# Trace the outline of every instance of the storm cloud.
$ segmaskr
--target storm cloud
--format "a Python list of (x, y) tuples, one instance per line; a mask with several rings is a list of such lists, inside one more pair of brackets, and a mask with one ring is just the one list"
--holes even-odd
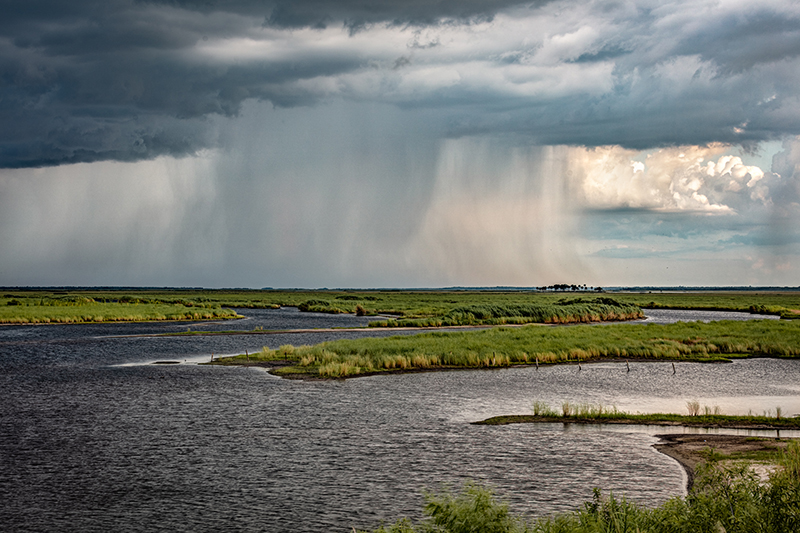
[(220, 146), (218, 117), (237, 117), (248, 99), (279, 107), (317, 106), (336, 101), (389, 104), (402, 108), (437, 109), (434, 119), (446, 138), (501, 134), (520, 144), (588, 146), (618, 145), (634, 149), (718, 142), (749, 145), (800, 133), (800, 7), (794, 2), (650, 2), (382, 1), (133, 1), (129, 0), (4, 2), (0, 30), (0, 167), (11, 168), (106, 160), (137, 161), (165, 155), (181, 157)]
[(788, 1), (513, 1), (133, 0), (0, 2), (0, 231), (0, 284), (17, 285), (391, 286), (594, 284), (796, 284), (800, 269), (800, 4)]

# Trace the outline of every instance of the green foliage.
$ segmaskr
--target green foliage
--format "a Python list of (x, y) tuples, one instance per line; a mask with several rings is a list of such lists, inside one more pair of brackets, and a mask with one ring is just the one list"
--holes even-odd
[(367, 296), (359, 294), (346, 294), (342, 295), (339, 295), (334, 298), (338, 300), (353, 301), (378, 301), (382, 299), (375, 296)]
[(490, 489), (468, 482), (460, 493), (454, 494), (446, 490), (440, 494), (426, 493), (424, 513), (428, 518), (420, 524), (414, 525), (409, 519), (401, 519), (387, 529), (385, 526), (378, 529), (378, 533), (522, 533), (528, 530), (524, 521), (511, 516), (506, 503), (497, 501)]
[(378, 327), (433, 327), (490, 324), (490, 325), (540, 323), (570, 323), (626, 320), (644, 317), (639, 306), (620, 303), (610, 298), (596, 298), (594, 299), (576, 299), (546, 304), (478, 304), (458, 306), (441, 316), (421, 319), (408, 318), (373, 322), (369, 326)]
[[(553, 364), (611, 359), (667, 360), (684, 361), (719, 361), (731, 357), (757, 356), (800, 357), (800, 322), (767, 320), (762, 321), (726, 321), (710, 323), (642, 324), (619, 324), (603, 327), (581, 325), (567, 328), (556, 328), (539, 326), (503, 327), (474, 331), (429, 332), (417, 335), (341, 340), (296, 348), (298, 365), (281, 372), (307, 374), (320, 377), (339, 378), (378, 372), (424, 370), (451, 368), (494, 368), (514, 365)], [(264, 358), (276, 357), (266, 348)]]
[(537, 400), (533, 402), (533, 410), (534, 416), (549, 417), (554, 417), (558, 416), (558, 413), (550, 407), (547, 403), (542, 401)]
[(234, 318), (239, 317), (233, 310), (220, 308), (217, 304), (199, 302), (178, 298), (134, 296), (104, 293), (96, 294), (71, 293), (63, 294), (35, 292), (9, 299), (4, 306), (0, 306), (0, 323), (35, 324), (58, 323), (76, 323), (122, 321), (177, 320), (188, 320)]
[(723, 291), (693, 291), (666, 293), (657, 292), (623, 293), (613, 293), (614, 298), (622, 302), (633, 303), (645, 308), (713, 310), (725, 310), (777, 315), (783, 318), (800, 318), (800, 292), (796, 291), (779, 292)]
[(425, 514), (429, 516), (433, 525), (431, 530), (452, 533), (502, 533), (518, 531), (517, 521), (511, 518), (507, 504), (496, 501), (491, 490), (468, 483), (462, 492), (455, 495), (449, 492), (438, 494), (426, 494)]
[(311, 299), (300, 303), (297, 307), (300, 311), (307, 312), (334, 313), (334, 314), (347, 312), (338, 307), (332, 306), (330, 302), (326, 300), (315, 299)]
[[(614, 305), (601, 299), (581, 297), (566, 299), (563, 292), (516, 291), (426, 290), (411, 291), (391, 290), (314, 290), (180, 289), (111, 289), (43, 290), (16, 289), (0, 297), (0, 308), (7, 310), (0, 314), (0, 322), (11, 323), (43, 322), (47, 319), (58, 320), (83, 321), (84, 312), (56, 313), (33, 311), (30, 307), (83, 308), (97, 304), (152, 305), (172, 305), (181, 307), (219, 310), (225, 307), (258, 308), (277, 308), (283, 306), (298, 306), (311, 300), (327, 301), (327, 305), (311, 306), (315, 312), (354, 313), (359, 304), (365, 311), (365, 315), (389, 315), (403, 319), (417, 320), (450, 321), (455, 324), (461, 320), (470, 320), (468, 315), (474, 311), (482, 313), (489, 309), (506, 309), (488, 321), (493, 324), (530, 322), (528, 317), (520, 316), (523, 309), (545, 306), (558, 307), (566, 317), (566, 306)], [(681, 293), (613, 293), (613, 301), (621, 305), (684, 309), (753, 310), (779, 315), (785, 318), (800, 318), (800, 292), (770, 293), (709, 291)], [(126, 315), (134, 319), (153, 319), (134, 309), (126, 312), (121, 309), (107, 313), (91, 313), (94, 320), (102, 315), (103, 320)], [(173, 316), (175, 310), (165, 310), (154, 315)], [(556, 313), (556, 322), (568, 322)], [(17, 300), (21, 305), (7, 305), (10, 300)], [(449, 316), (457, 308), (462, 309)]]
[(613, 407), (606, 407), (600, 404), (562, 402), (560, 412), (553, 410), (545, 402), (535, 401), (533, 405), (533, 415), (500, 415), (475, 423), (482, 425), (502, 425), (520, 423), (553, 422), (610, 423), (652, 425), (676, 425), (700, 427), (743, 427), (782, 428), (793, 429), (800, 428), (800, 418), (782, 418), (769, 416), (708, 414), (698, 415), (686, 415), (667, 413), (632, 414)]

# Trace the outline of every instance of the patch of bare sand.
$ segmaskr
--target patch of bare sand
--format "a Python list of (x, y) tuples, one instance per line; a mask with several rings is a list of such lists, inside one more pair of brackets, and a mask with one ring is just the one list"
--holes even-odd
[[(779, 449), (785, 449), (791, 439), (779, 438), (756, 438), (738, 435), (722, 435), (669, 434), (656, 436), (662, 440), (654, 446), (658, 451), (673, 458), (681, 464), (687, 473), (687, 490), (691, 490), (694, 480), (696, 468), (705, 461), (704, 452), (711, 447), (717, 452), (726, 455), (741, 452), (773, 451)], [(750, 466), (757, 475), (764, 481), (768, 480), (769, 474), (776, 467), (772, 464), (752, 461)]]

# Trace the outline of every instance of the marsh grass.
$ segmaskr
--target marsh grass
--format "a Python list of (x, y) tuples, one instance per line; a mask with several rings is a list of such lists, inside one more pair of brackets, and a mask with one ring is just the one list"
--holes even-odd
[[(565, 302), (580, 300), (596, 300), (596, 297), (571, 297), (580, 293), (491, 290), (430, 290), (426, 291), (386, 290), (319, 290), (175, 289), (104, 289), (44, 290), (15, 288), (0, 296), (0, 308), (30, 306), (34, 300), (63, 300), (54, 307), (63, 307), (68, 298), (85, 298), (105, 303), (125, 303), (190, 304), (194, 307), (275, 308), (286, 306), (300, 307), (306, 301), (317, 300), (314, 311), (336, 313), (355, 313), (358, 305), (362, 308), (365, 316), (388, 315), (406, 319), (430, 319), (446, 317), (457, 309), (468, 314), (472, 308), (479, 313), (488, 308), (525, 308), (531, 306), (564, 306)], [(785, 318), (800, 318), (800, 292), (709, 291), (676, 293), (628, 293), (618, 292), (605, 294), (620, 304), (656, 308), (726, 310), (779, 314)], [(519, 322), (512, 313), (507, 323)], [(5, 311), (1, 316), (16, 316)]]
[(533, 410), (534, 416), (553, 417), (558, 416), (558, 413), (549, 406), (546, 402), (535, 400), (533, 403)]
[(0, 305), (0, 324), (67, 324), (97, 322), (133, 322), (153, 320), (195, 320), (229, 318), (239, 317), (235, 311), (210, 304), (178, 299), (166, 299), (144, 298), (122, 295), (115, 298), (67, 295), (65, 296), (41, 296), (23, 299), (15, 298), (8, 300), (16, 303), (9, 305)]
[[(619, 305), (604, 315), (594, 310), (579, 309), (598, 297), (571, 297), (570, 293), (526, 291), (460, 290), (405, 291), (395, 290), (323, 290), (169, 289), (106, 289), (34, 290), (15, 288), (0, 296), (0, 323), (86, 322), (116, 320), (135, 320), (229, 318), (235, 314), (221, 309), (230, 307), (275, 309), (284, 306), (302, 307), (310, 311), (333, 313), (358, 313), (366, 316), (387, 315), (410, 321), (409, 325), (445, 325), (483, 324), (494, 325), (527, 323), (551, 316), (551, 323), (577, 323), (585, 321), (626, 319), (619, 306), (686, 309), (732, 310), (776, 314), (786, 318), (800, 318), (800, 292), (726, 292), (722, 291), (671, 293), (612, 293), (612, 297)], [(107, 312), (100, 309), (87, 313), (87, 306), (108, 303)], [(139, 304), (159, 306), (159, 309), (133, 308)], [(538, 318), (533, 314), (536, 309), (550, 309)], [(32, 310), (31, 307), (51, 307), (50, 311)], [(115, 308), (115, 304), (124, 304), (130, 307)], [(69, 307), (74, 308), (72, 313), (63, 310)]]
[(471, 305), (455, 307), (444, 315), (427, 318), (405, 318), (371, 322), (370, 327), (436, 327), (478, 325), (495, 325), (535, 323), (562, 324), (628, 320), (640, 318), (644, 316), (639, 306), (620, 303), (610, 298), (580, 298), (571, 300), (564, 300), (549, 304), (517, 304)]
[[(279, 370), (284, 374), (293, 373), (325, 378), (341, 378), (381, 372), (430, 370), (454, 368), (499, 368), (517, 365), (579, 363), (588, 361), (634, 359), (649, 361), (726, 361), (730, 358), (751, 356), (800, 357), (800, 323), (767, 320), (735, 322), (657, 324), (618, 324), (600, 327), (582, 325), (563, 328), (528, 326), (515, 328), (501, 327), (478, 331), (432, 332), (417, 335), (342, 340), (294, 348), (297, 365)], [(266, 361), (286, 358), (265, 347), (259, 357)], [(235, 364), (242, 359), (233, 358), (229, 362)]]
[(606, 406), (598, 404), (562, 401), (560, 412), (555, 411), (545, 402), (537, 400), (533, 402), (533, 415), (505, 415), (497, 416), (475, 423), (479, 425), (504, 425), (518, 423), (557, 422), (604, 423), (617, 423), (651, 425), (678, 425), (706, 427), (754, 427), (777, 428), (800, 428), (800, 418), (786, 418), (766, 413), (762, 416), (752, 415), (723, 415), (718, 407), (714, 409), (701, 409), (699, 402), (693, 401), (687, 403), (697, 403), (697, 410), (690, 409), (688, 415), (668, 413), (632, 413), (620, 410), (615, 406)]

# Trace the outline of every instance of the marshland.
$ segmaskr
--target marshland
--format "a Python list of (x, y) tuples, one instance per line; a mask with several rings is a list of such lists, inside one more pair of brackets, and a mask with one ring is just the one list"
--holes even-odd
[(495, 416), (485, 420), (473, 422), (480, 425), (500, 425), (524, 423), (552, 423), (609, 424), (628, 424), (711, 428), (754, 429), (800, 429), (800, 418), (796, 417), (787, 418), (782, 416), (783, 408), (779, 405), (760, 414), (730, 415), (723, 414), (719, 406), (701, 406), (700, 401), (690, 400), (686, 402), (688, 413), (635, 413), (623, 411), (613, 406), (596, 405), (565, 400), (558, 406), (552, 407), (545, 402), (535, 400), (532, 405), (532, 413)]
[[(594, 290), (567, 291), (537, 290), (319, 290), (141, 289), (35, 289), (5, 288), (0, 299), (0, 323), (70, 323), (116, 321), (181, 320), (236, 318), (230, 308), (270, 309), (295, 306), (302, 311), (336, 314), (348, 313), (376, 317), (373, 325), (407, 325), (411, 326), (456, 324), (460, 320), (498, 324), (505, 317), (512, 322), (563, 321), (587, 321), (636, 317), (636, 311), (625, 306), (655, 309), (687, 309), (752, 312), (789, 318), (800, 317), (800, 293), (796, 291), (631, 292), (602, 293)], [(611, 310), (600, 307), (607, 297), (616, 302)], [(595, 310), (586, 308), (587, 304), (597, 306)]]
[[(425, 489), (441, 496), (444, 485), (459, 490), (468, 480), (494, 488), (510, 514), (530, 520), (560, 520), (592, 500), (595, 486), (647, 514), (686, 495), (686, 473), (674, 460), (652, 448), (666, 428), (643, 425), (582, 424), (560, 419), (538, 424), (478, 425), (472, 423), (507, 414), (533, 414), (535, 401), (561, 412), (564, 405), (611, 406), (632, 414), (687, 413), (687, 400), (727, 416), (768, 415), (788, 420), (800, 412), (796, 320), (771, 320), (660, 324), (615, 322), (592, 325), (480, 325), (481, 331), (368, 328), (370, 321), (390, 319), (377, 310), (395, 309), (394, 318), (431, 319), (463, 306), (518, 306), (608, 297), (626, 306), (658, 295), (514, 293), (470, 294), (439, 292), (431, 294), (385, 294), (359, 291), (285, 292), (257, 291), (200, 293), (148, 292), (149, 297), (199, 303), (243, 316), (233, 320), (209, 320), (31, 325), (0, 326), (0, 440), (5, 468), (0, 476), (1, 518), (10, 529), (151, 530), (159, 526), (179, 530), (233, 527), (241, 530), (330, 531), (373, 530), (407, 515), (415, 524), (424, 519)], [(420, 365), (425, 372), (399, 374), (395, 366), (358, 379), (286, 380), (253, 366), (193, 364), (236, 354), (266, 360), (279, 355), (289, 367), (300, 365), (302, 354), (338, 353), (342, 346), (359, 357), (369, 352), (385, 358), (418, 355), (462, 356), (452, 367)], [(753, 305), (797, 306), (797, 297), (742, 294), (729, 307), (748, 313)], [(710, 435), (732, 431), (749, 438), (773, 438), (776, 431), (691, 428), (682, 424), (668, 430)], [(317, 299), (354, 306), (348, 313), (299, 311), (300, 303)], [(86, 298), (143, 297), (147, 294), (124, 291), (84, 291)], [(5, 290), (21, 303), (28, 291)], [(318, 373), (324, 362), (314, 361), (305, 370)], [(780, 429), (784, 439), (794, 430)], [(355, 304), (367, 311), (357, 316)], [(225, 331), (240, 334), (205, 335)]]
[(555, 328), (533, 325), (519, 328), (499, 327), (477, 331), (432, 332), (416, 335), (374, 339), (369, 338), (338, 340), (311, 346), (286, 345), (275, 349), (266, 348), (255, 354), (245, 354), (220, 360), (217, 364), (241, 364), (278, 361), (291, 364), (273, 370), (275, 374), (329, 378), (349, 377), (379, 372), (469, 368), (495, 368), (519, 365), (575, 364), (606, 360), (687, 361), (724, 362), (736, 357), (761, 356), (793, 358), (800, 355), (800, 321), (765, 320), (761, 321), (682, 322), (672, 324), (619, 324), (601, 327), (585, 325)]

